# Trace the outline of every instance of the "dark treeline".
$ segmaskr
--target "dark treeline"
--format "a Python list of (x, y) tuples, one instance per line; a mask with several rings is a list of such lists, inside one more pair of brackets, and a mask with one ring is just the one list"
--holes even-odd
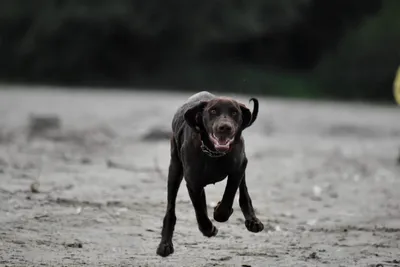
[(201, 1), (123, 0), (114, 1), (104, 0), (38, 0), (34, 1), (18, 0), (2, 0), (0, 4), (0, 80), (11, 82), (28, 82), (73, 85), (88, 85), (171, 88), (193, 90), (204, 89), (226, 91), (249, 92), (273, 95), (315, 97), (335, 97), (348, 99), (392, 100), (392, 80), (400, 61), (400, 0), (241, 0), (225, 1), (205, 0)]

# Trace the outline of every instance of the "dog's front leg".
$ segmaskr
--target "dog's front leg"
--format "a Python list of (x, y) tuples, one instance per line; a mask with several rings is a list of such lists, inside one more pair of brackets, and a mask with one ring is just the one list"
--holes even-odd
[(203, 187), (200, 188), (187, 185), (189, 195), (195, 210), (196, 217), (198, 224), (199, 229), (203, 234), (204, 236), (209, 237), (215, 236), (218, 232), (217, 228), (213, 225), (208, 216), (207, 211), (205, 191)]
[(263, 230), (264, 226), (260, 220), (256, 217), (254, 209), (252, 205), (252, 201), (248, 192), (246, 184), (246, 179), (245, 174), (239, 186), (239, 204), (243, 214), (245, 218), (245, 225), (248, 230), (252, 232), (259, 232)]
[(228, 175), (226, 187), (221, 201), (217, 205), (214, 209), (214, 219), (219, 222), (226, 222), (232, 214), (233, 210), (232, 208), (235, 196), (242, 179), (244, 177), (245, 169), (247, 165), (247, 161), (245, 161), (239, 169), (235, 171)]

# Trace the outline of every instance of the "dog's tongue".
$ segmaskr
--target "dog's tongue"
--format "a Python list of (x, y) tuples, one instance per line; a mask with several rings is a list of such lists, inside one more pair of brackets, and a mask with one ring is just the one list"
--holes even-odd
[(217, 144), (221, 146), (228, 145), (229, 139), (223, 139), (225, 140), (221, 139), (217, 139)]
[(222, 151), (225, 151), (229, 150), (230, 147), (229, 144), (221, 144), (217, 143), (219, 144), (214, 144), (216, 150), (224, 152)]
[(229, 150), (232, 140), (228, 138), (225, 139), (217, 138), (213, 136), (211, 139), (213, 143), (216, 150), (221, 151), (225, 151)]

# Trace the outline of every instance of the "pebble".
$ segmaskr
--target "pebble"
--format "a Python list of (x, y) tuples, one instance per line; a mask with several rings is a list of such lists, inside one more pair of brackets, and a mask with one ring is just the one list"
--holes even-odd
[(76, 210), (76, 214), (80, 214), (82, 211), (82, 207), (78, 207)]
[(307, 221), (307, 225), (312, 226), (317, 225), (315, 224), (319, 221), (316, 219), (312, 219)]
[(39, 182), (34, 182), (30, 185), (30, 189), (32, 193), (39, 193), (39, 189), (40, 185)]
[(319, 186), (315, 185), (313, 188), (313, 192), (315, 197), (320, 197), (322, 192), (322, 188)]
[(217, 202), (212, 201), (212, 202), (209, 203), (209, 205), (211, 208), (215, 208), (217, 206)]

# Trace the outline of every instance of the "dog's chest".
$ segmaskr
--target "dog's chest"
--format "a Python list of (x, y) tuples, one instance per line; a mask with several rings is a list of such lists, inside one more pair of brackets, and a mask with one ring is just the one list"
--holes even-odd
[(221, 181), (225, 179), (230, 172), (232, 167), (232, 165), (227, 163), (228, 162), (220, 161), (205, 161), (203, 165), (202, 171), (202, 178), (203, 182), (207, 185), (210, 184), (214, 184)]
[(240, 165), (240, 158), (232, 155), (216, 158), (210, 157), (200, 150), (196, 151), (190, 150), (191, 146), (183, 146), (181, 150), (182, 152), (181, 156), (184, 170), (184, 175), (187, 182), (193, 185), (204, 186), (217, 183), (223, 180), (231, 173), (235, 172)]

